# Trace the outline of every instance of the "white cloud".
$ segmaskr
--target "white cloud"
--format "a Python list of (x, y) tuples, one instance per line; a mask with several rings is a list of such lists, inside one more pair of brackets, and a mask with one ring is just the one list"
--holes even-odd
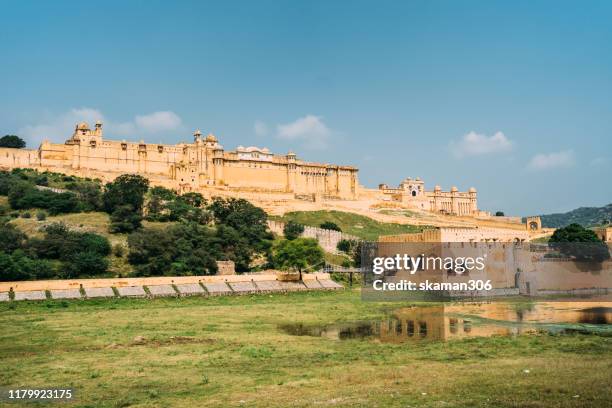
[(563, 168), (572, 167), (575, 162), (574, 153), (570, 150), (564, 151), (539, 154), (532, 157), (528, 165), (529, 168), (533, 170), (547, 170), (557, 168)]
[(589, 164), (593, 167), (601, 167), (607, 165), (610, 160), (608, 158), (604, 157), (596, 157), (591, 160)]
[(488, 136), (471, 131), (463, 136), (463, 137), (459, 142), (452, 141), (449, 146), (453, 154), (459, 158), (466, 156), (473, 156), (504, 152), (510, 151), (513, 146), (513, 142), (506, 137), (503, 132), (499, 131), (490, 137)]
[(106, 134), (121, 136), (143, 137), (147, 134), (180, 129), (182, 122), (181, 118), (172, 111), (161, 111), (143, 115), (137, 115), (132, 121), (124, 122), (115, 122), (106, 118), (101, 111), (97, 109), (84, 107), (85, 108), (75, 108), (60, 114), (45, 113), (39, 123), (24, 126), (18, 130), (18, 134), (24, 137), (30, 147), (34, 147), (44, 139), (59, 141), (66, 140), (72, 135), (75, 125), (80, 122), (87, 122), (91, 127), (98, 120), (103, 122)]
[(41, 123), (30, 125), (25, 125), (17, 131), (20, 136), (24, 137), (30, 147), (34, 147), (44, 139), (55, 140), (67, 139), (72, 133), (76, 124), (84, 121), (92, 124), (99, 120), (104, 122), (104, 116), (99, 110), (91, 108), (74, 108), (59, 115), (53, 115), (47, 112), (43, 115)]
[(267, 125), (264, 121), (256, 120), (254, 124), (254, 131), (256, 135), (260, 136), (264, 136), (268, 134), (269, 130)]
[(292, 141), (296, 141), (309, 142), (305, 147), (316, 148), (326, 148), (328, 139), (331, 136), (332, 132), (325, 124), (320, 116), (311, 115), (309, 114), (290, 123), (278, 125), (277, 128), (277, 136), (281, 139)]
[(173, 112), (169, 111), (160, 111), (145, 115), (140, 115), (136, 116), (134, 121), (137, 127), (138, 128), (148, 132), (158, 132), (172, 130), (179, 128), (182, 123), (181, 118)]

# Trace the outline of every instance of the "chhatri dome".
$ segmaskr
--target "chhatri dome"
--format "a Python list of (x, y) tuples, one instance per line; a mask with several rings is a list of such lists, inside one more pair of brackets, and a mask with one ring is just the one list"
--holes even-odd
[(76, 129), (81, 130), (89, 130), (89, 126), (86, 122), (82, 122), (77, 124)]
[(211, 133), (209, 133), (206, 138), (205, 141), (208, 142), (217, 142), (217, 138)]

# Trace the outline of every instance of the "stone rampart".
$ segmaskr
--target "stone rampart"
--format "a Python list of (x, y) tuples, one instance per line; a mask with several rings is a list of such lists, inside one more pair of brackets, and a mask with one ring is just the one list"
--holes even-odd
[[(319, 244), (326, 252), (333, 253), (338, 253), (337, 244), (342, 240), (362, 240), (355, 236), (338, 231), (325, 229), (309, 226), (304, 226), (304, 231), (301, 236), (307, 238), (313, 238), (317, 240)], [(278, 235), (283, 235), (283, 231), (285, 223), (280, 221), (268, 220), (268, 226), (272, 232)]]

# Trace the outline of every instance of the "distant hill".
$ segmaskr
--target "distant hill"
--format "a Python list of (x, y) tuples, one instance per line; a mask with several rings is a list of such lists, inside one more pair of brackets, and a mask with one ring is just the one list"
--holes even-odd
[(581, 207), (565, 213), (560, 213), (540, 215), (543, 227), (557, 228), (566, 226), (572, 223), (577, 223), (586, 227), (601, 224), (607, 220), (608, 222), (612, 222), (612, 203), (602, 207)]

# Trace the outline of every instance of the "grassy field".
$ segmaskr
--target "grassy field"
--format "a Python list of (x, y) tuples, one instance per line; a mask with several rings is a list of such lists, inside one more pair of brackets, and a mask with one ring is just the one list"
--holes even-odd
[(291, 220), (301, 224), (317, 227), (322, 223), (326, 221), (330, 221), (335, 223), (341, 228), (343, 232), (359, 237), (366, 240), (375, 241), (379, 235), (389, 235), (406, 233), (419, 232), (423, 230), (423, 226), (405, 225), (380, 222), (368, 217), (352, 213), (337, 211), (301, 211), (297, 212), (289, 212), (281, 217), (270, 217), (285, 222)]
[(124, 299), (89, 301), (0, 304), (0, 386), (40, 386), (74, 387), (78, 400), (69, 406), (88, 407), (318, 406), (533, 407), (560, 407), (611, 406), (612, 338), (586, 335), (498, 337), (440, 342), (392, 344), (360, 340), (341, 341), (318, 337), (290, 336), (277, 328), (286, 323), (324, 324), (381, 317), (392, 305), (362, 302), (357, 291), (342, 291), (232, 297), (141, 300)]

